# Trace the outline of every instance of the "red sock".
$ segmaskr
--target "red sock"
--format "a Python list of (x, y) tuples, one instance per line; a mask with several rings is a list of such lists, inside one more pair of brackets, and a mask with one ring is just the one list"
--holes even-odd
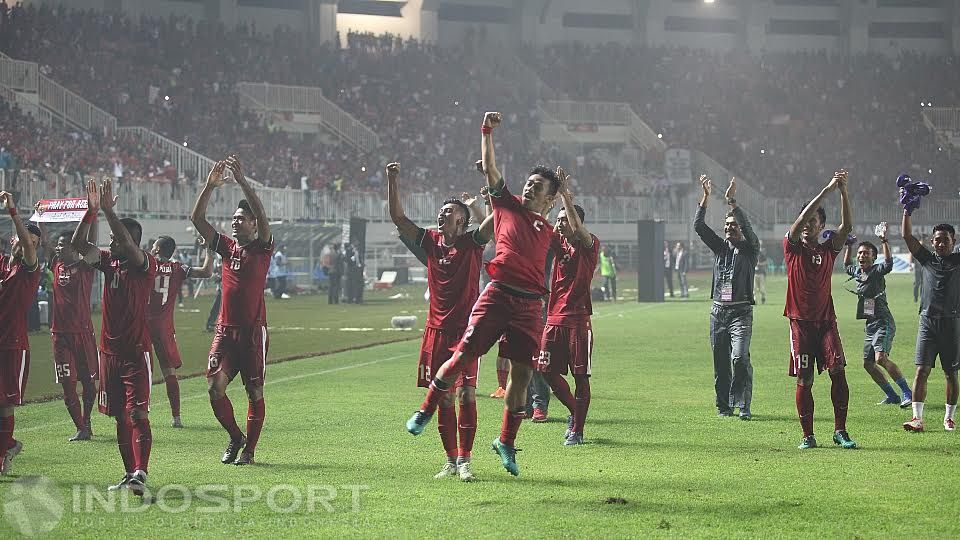
[(425, 398), (421, 405), (420, 410), (429, 414), (433, 414), (437, 409), (440, 402), (446, 394), (452, 388), (453, 384), (443, 383), (442, 380), (455, 380), (474, 357), (467, 354), (458, 352), (450, 359), (445, 362), (438, 370), (436, 376), (429, 387)]
[(5, 417), (0, 417), (0, 456), (5, 456), (7, 449), (13, 446), (14, 437), (13, 439), (14, 425), (15, 423), (13, 415)]
[(457, 417), (455, 407), (450, 405), (441, 404), (438, 409), (438, 429), (444, 450), (448, 458), (455, 458), (457, 455), (457, 433), (456, 429), (457, 423)]
[(514, 446), (516, 437), (521, 424), (525, 416), (525, 411), (521, 410), (517, 412), (512, 412), (505, 408), (504, 409), (500, 438), (500, 442), (510, 446)]
[(180, 417), (180, 390), (178, 380), (176, 375), (170, 375), (165, 377), (167, 395), (171, 406), (171, 412), (173, 417)]
[(265, 414), (265, 406), (263, 398), (256, 401), (250, 401), (248, 405), (247, 430), (247, 441), (245, 451), (253, 454), (256, 448), (264, 422)]
[(575, 404), (574, 397), (571, 393), (569, 386), (564, 376), (558, 373), (550, 373), (544, 375), (554, 394), (569, 411), (571, 415), (575, 414)]
[(507, 385), (509, 369), (498, 369), (497, 372), (498, 387), (505, 389)]
[(133, 445), (133, 427), (130, 419), (125, 415), (116, 419), (116, 431), (119, 450), (126, 473), (131, 474), (136, 470)]
[(238, 426), (234, 415), (234, 411), (231, 402), (225, 394), (222, 398), (211, 401), (211, 405), (216, 418), (228, 433), (232, 440), (239, 440), (243, 435)]
[(471, 457), (472, 450), (477, 428), (477, 411), (476, 402), (464, 400), (460, 404), (460, 412), (458, 420), (458, 427), (460, 442), (458, 457), (467, 460)]
[(82, 415), (81, 406), (76, 390), (76, 381), (65, 380), (62, 385), (64, 395), (63, 399), (69, 414), (75, 425), (78, 430), (82, 429), (84, 423)]
[(833, 404), (835, 417), (835, 431), (845, 430), (845, 424), (848, 410), (849, 394), (849, 389), (845, 374), (845, 369), (829, 375), (832, 381), (831, 390), (831, 399)]
[(811, 386), (804, 386), (798, 384), (796, 392), (796, 404), (804, 438), (813, 435), (813, 425), (814, 403)]
[(85, 379), (82, 385), (83, 417), (83, 421), (84, 425), (90, 424), (93, 407), (96, 397), (96, 386), (92, 380)]
[(152, 446), (152, 432), (150, 423), (148, 418), (135, 418), (133, 422), (132, 436), (135, 470), (140, 470), (146, 473), (148, 470), (149, 462)]
[(576, 388), (576, 403), (575, 407), (573, 431), (582, 434), (590, 403), (591, 397), (590, 381), (589, 376), (574, 376)]

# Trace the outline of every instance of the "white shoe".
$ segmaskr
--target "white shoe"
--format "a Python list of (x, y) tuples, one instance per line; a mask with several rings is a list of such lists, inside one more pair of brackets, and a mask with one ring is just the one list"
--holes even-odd
[(456, 465), (457, 473), (462, 481), (467, 482), (471, 482), (476, 480), (476, 476), (472, 472), (471, 461), (466, 461)]
[(147, 475), (144, 471), (138, 470), (131, 477), (126, 486), (136, 496), (143, 497), (147, 489), (146, 487)]
[(115, 485), (112, 485), (107, 488), (108, 491), (117, 491), (126, 488), (132, 478), (132, 474), (126, 473), (120, 482)]
[(444, 465), (442, 469), (433, 477), (436, 479), (440, 479), (455, 476), (457, 473), (457, 467), (455, 463), (448, 461)]
[(945, 418), (944, 421), (944, 429), (947, 431), (955, 431), (956, 429), (954, 420)]
[(286, 293), (282, 293), (280, 298), (283, 299), (290, 299), (291, 297), (290, 295)]

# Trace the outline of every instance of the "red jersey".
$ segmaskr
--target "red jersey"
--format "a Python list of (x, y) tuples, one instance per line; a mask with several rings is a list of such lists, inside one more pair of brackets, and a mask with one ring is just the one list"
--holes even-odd
[(27, 326), (28, 306), (36, 297), (41, 274), (39, 261), (34, 269), (29, 269), (21, 259), (10, 261), (6, 256), (0, 256), (0, 350), (29, 350)]
[(90, 315), (90, 299), (94, 272), (94, 268), (80, 261), (70, 264), (66, 264), (61, 260), (57, 260), (53, 267), (53, 306), (51, 331), (57, 333), (88, 333), (94, 331)]
[(499, 197), (490, 197), (494, 211), (494, 226), (496, 246), (496, 256), (485, 266), (492, 279), (520, 289), (536, 292), (542, 295), (549, 293), (544, 285), (545, 277), (546, 256), (554, 230), (543, 217), (523, 207), (519, 197), (512, 195), (504, 185)]
[(105, 353), (117, 355), (127, 354), (133, 348), (139, 347), (145, 350), (151, 350), (152, 345), (147, 318), (148, 305), (157, 269), (157, 261), (153, 256), (145, 252), (145, 268), (134, 268), (130, 262), (113, 257), (108, 250), (100, 250), (101, 259), (98, 268), (104, 275), (104, 282), (102, 308), (101, 350)]
[(430, 294), (430, 305), (426, 327), (455, 331), (464, 329), (467, 325), (471, 311), (479, 295), (479, 278), (481, 261), (484, 245), (477, 244), (472, 233), (461, 235), (452, 246), (445, 245), (442, 234), (435, 231), (421, 229), (418, 245), (426, 251), (428, 287)]
[(164, 329), (173, 329), (173, 307), (183, 283), (189, 277), (190, 267), (181, 263), (170, 261), (158, 261), (156, 274), (150, 298), (148, 313), (148, 319), (151, 323), (164, 325)]
[(266, 313), (264, 301), (264, 290), (273, 250), (273, 238), (266, 242), (257, 239), (243, 246), (227, 236), (218, 233), (214, 241), (214, 251), (221, 255), (223, 261), (222, 272), (222, 300), (218, 325), (248, 328), (266, 324)]
[(839, 252), (833, 249), (832, 243), (828, 242), (810, 248), (801, 241), (796, 244), (791, 243), (788, 238), (784, 238), (783, 245), (788, 283), (784, 316), (793, 319), (809, 321), (835, 321), (836, 317), (831, 294), (831, 287), (834, 262)]
[(580, 326), (589, 320), (592, 313), (591, 282), (599, 260), (600, 243), (597, 237), (591, 234), (593, 244), (589, 248), (570, 243), (556, 234), (553, 238), (551, 248), (555, 255), (551, 292), (548, 305), (547, 324), (553, 326), (566, 326), (571, 327)]

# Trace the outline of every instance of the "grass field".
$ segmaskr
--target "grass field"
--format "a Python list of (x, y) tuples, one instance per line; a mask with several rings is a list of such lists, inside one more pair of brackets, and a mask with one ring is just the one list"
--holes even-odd
[[(849, 429), (862, 448), (851, 452), (829, 444), (832, 424), (828, 377), (817, 377), (816, 430), (823, 448), (800, 452), (793, 380), (787, 377), (787, 327), (782, 315), (783, 277), (770, 279), (768, 304), (756, 306), (752, 356), (755, 369), (754, 422), (716, 418), (713, 405), (712, 372), (707, 335), (709, 307), (705, 291), (708, 276), (698, 275), (690, 300), (655, 304), (620, 303), (596, 305), (593, 398), (583, 447), (561, 447), (566, 412), (555, 401), (548, 424), (524, 424), (518, 437), (520, 478), (508, 476), (488, 447), (498, 432), (503, 403), (481, 396), (474, 467), (480, 481), (473, 484), (431, 478), (444, 461), (434, 423), (419, 439), (405, 433), (403, 423), (422, 398), (414, 383), (418, 341), (411, 340), (267, 366), (267, 419), (254, 467), (242, 468), (218, 464), (227, 438), (211, 414), (202, 377), (182, 380), (184, 430), (172, 430), (163, 386), (156, 386), (153, 404), (154, 444), (149, 483), (155, 496), (152, 504), (108, 498), (104, 488), (122, 475), (110, 420), (96, 417), (92, 442), (66, 443), (73, 430), (61, 402), (31, 404), (18, 410), (16, 431), (26, 448), (14, 463), (14, 476), (0, 479), (1, 538), (19, 537), (24, 531), (59, 537), (117, 537), (132, 530), (151, 538), (407, 537), (658, 538), (958, 538), (960, 527), (950, 508), (960, 495), (957, 438), (939, 427), (944, 399), (940, 374), (933, 375), (927, 411), (930, 432), (916, 436), (900, 430), (908, 412), (875, 405), (882, 395), (859, 365), (863, 325), (853, 319), (854, 296), (843, 291), (841, 275), (834, 278), (834, 290), (849, 367), (851, 394)], [(421, 290), (409, 289), (411, 300), (388, 300), (379, 292), (370, 305), (329, 308), (316, 297), (268, 303), (272, 357), (324, 351), (419, 335), (384, 331), (392, 314), (422, 310)], [(910, 374), (917, 319), (910, 291), (911, 275), (892, 275), (888, 280), (898, 333), (892, 358)], [(201, 331), (203, 314), (179, 313), (179, 339), (191, 372), (201, 369), (210, 336)], [(35, 335), (31, 392), (51, 391), (42, 341)], [(487, 395), (495, 383), (493, 361), (483, 362), (479, 394)], [(230, 390), (239, 418), (245, 405), (242, 389), (236, 384)], [(372, 331), (310, 330), (345, 327), (376, 328)]]

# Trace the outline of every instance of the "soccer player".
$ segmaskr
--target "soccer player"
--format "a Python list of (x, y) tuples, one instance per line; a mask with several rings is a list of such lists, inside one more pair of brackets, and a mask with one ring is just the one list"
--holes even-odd
[(700, 238), (711, 250), (715, 257), (711, 288), (712, 305), (710, 320), (710, 335), (713, 360), (717, 414), (721, 417), (732, 417), (734, 407), (739, 408), (739, 418), (746, 421), (752, 418), (750, 406), (752, 399), (753, 369), (750, 358), (753, 318), (753, 306), (756, 302), (753, 290), (754, 275), (760, 248), (758, 239), (746, 215), (736, 202), (736, 183), (733, 177), (723, 197), (731, 209), (726, 215), (724, 225), (724, 239), (720, 238), (704, 221), (712, 189), (712, 181), (704, 175), (699, 178), (703, 192), (694, 221), (694, 228)]
[[(492, 220), (485, 233), (478, 229), (468, 232), (471, 210), (463, 201), (453, 198), (444, 201), (437, 218), (437, 231), (420, 228), (405, 215), (397, 182), (400, 171), (400, 163), (391, 163), (386, 166), (390, 215), (402, 238), (416, 243), (425, 252), (428, 272), (429, 310), (419, 357), (417, 386), (428, 388), (435, 374), (452, 353), (463, 336), (471, 310), (478, 296), (481, 255), (489, 238)], [(471, 481), (475, 479), (471, 466), (471, 454), (477, 426), (476, 393), (479, 359), (475, 360), (459, 374), (454, 383), (460, 410), (459, 419), (451, 394), (445, 394), (439, 403), (438, 430), (448, 459), (435, 479), (458, 475), (463, 481)]]
[[(73, 233), (65, 232), (59, 235), (54, 251), (55, 257), (53, 264), (53, 318), (51, 331), (56, 375), (57, 382), (63, 387), (64, 403), (78, 431), (68, 441), (79, 441), (90, 440), (92, 433), (91, 419), (93, 404), (96, 398), (95, 382), (98, 378), (98, 358), (90, 311), (91, 290), (95, 269), (89, 265), (82, 262), (79, 254), (71, 243)], [(87, 239), (90, 244), (96, 242), (96, 226), (90, 226)], [(82, 411), (76, 388), (78, 380), (82, 387)]]
[(946, 378), (946, 408), (944, 420), (944, 430), (955, 431), (954, 416), (960, 388), (958, 384), (957, 371), (960, 366), (960, 254), (953, 253), (955, 243), (955, 228), (947, 223), (934, 226), (930, 240), (934, 250), (933, 254), (912, 235), (911, 216), (904, 210), (902, 221), (902, 236), (914, 259), (914, 263), (922, 267), (922, 284), (920, 294), (920, 315), (915, 357), (916, 372), (912, 390), (912, 419), (902, 425), (906, 431), (924, 432), (923, 415), (924, 403), (927, 392), (927, 381), (938, 355)]
[[(563, 445), (583, 444), (583, 432), (590, 401), (590, 383), (593, 342), (591, 319), (592, 312), (591, 283), (599, 261), (600, 241), (584, 226), (584, 210), (574, 203), (567, 185), (567, 174), (559, 167), (557, 173), (561, 186), (559, 194), (564, 206), (557, 216), (551, 248), (555, 256), (552, 277), (552, 291), (548, 302), (546, 325), (543, 331), (537, 369), (542, 372), (553, 392), (569, 411), (567, 430)], [(575, 394), (571, 394), (569, 386), (564, 376), (569, 371), (575, 380)]]
[(173, 428), (183, 428), (180, 414), (180, 391), (176, 371), (182, 364), (176, 340), (173, 307), (184, 282), (190, 278), (210, 278), (213, 273), (213, 253), (208, 252), (202, 267), (192, 267), (188, 265), (170, 261), (176, 250), (176, 241), (168, 236), (159, 236), (151, 248), (151, 253), (158, 260), (157, 273), (150, 299), (148, 319), (154, 352), (164, 377), (167, 395), (171, 406), (172, 424)]
[[(72, 236), (72, 244), (85, 263), (92, 266), (104, 274), (103, 299), (99, 373), (100, 378), (99, 411), (115, 418), (118, 444), (125, 470), (124, 478), (110, 490), (128, 488), (135, 494), (142, 496), (145, 491), (152, 443), (152, 433), (148, 415), (152, 380), (152, 367), (150, 335), (147, 323), (147, 308), (156, 270), (156, 260), (139, 247), (142, 236), (142, 226), (133, 218), (120, 218), (115, 211), (116, 199), (113, 195), (112, 180), (106, 178), (99, 188), (92, 179), (87, 186), (88, 210)], [(100, 250), (88, 240), (90, 227), (102, 209), (112, 232), (110, 250)]]
[[(818, 373), (827, 370), (832, 380), (831, 393), (835, 420), (833, 441), (844, 448), (851, 449), (858, 447), (845, 430), (849, 396), (849, 390), (845, 374), (845, 359), (836, 322), (836, 317), (831, 294), (831, 279), (834, 262), (852, 228), (852, 214), (847, 188), (847, 171), (841, 170), (834, 173), (830, 181), (813, 200), (807, 204), (789, 230), (783, 244), (788, 282), (784, 316), (789, 319), (791, 355), (788, 374), (797, 378), (796, 403), (803, 434), (800, 450), (817, 447), (813, 429), (814, 402), (812, 392), (815, 368)], [(818, 240), (827, 218), (821, 203), (828, 193), (839, 190), (841, 207), (841, 222), (835, 236), (821, 245)]]
[(0, 257), (0, 475), (9, 474), (12, 460), (23, 448), (23, 443), (14, 439), (15, 407), (23, 403), (30, 363), (27, 321), (28, 305), (34, 300), (41, 275), (37, 250), (41, 236), (40, 228), (31, 223), (24, 224), (18, 216), (13, 194), (0, 190), (0, 202), (10, 215), (16, 234), (11, 241), (11, 253), (9, 257)]
[(492, 202), (497, 255), (487, 266), (492, 280), (474, 305), (466, 331), (453, 356), (436, 373), (421, 407), (407, 422), (407, 430), (414, 435), (420, 434), (459, 375), (504, 335), (500, 355), (512, 359), (500, 437), (493, 441), (492, 446), (507, 471), (516, 476), (519, 472), (515, 457), (515, 438), (525, 414), (526, 390), (530, 380), (543, 326), (541, 318), (541, 299), (547, 292), (544, 283), (546, 257), (552, 236), (552, 228), (543, 216), (550, 207), (560, 186), (555, 172), (545, 167), (535, 167), (524, 184), (522, 195), (518, 197), (511, 194), (495, 163), (492, 131), (502, 122), (500, 113), (485, 113), (482, 128), (483, 168)]
[[(211, 405), (215, 416), (231, 437), (220, 461), (225, 464), (248, 465), (254, 463), (254, 455), (264, 422), (265, 410), (263, 391), (266, 359), (269, 345), (263, 292), (274, 244), (265, 210), (259, 198), (244, 176), (239, 158), (231, 156), (213, 166), (193, 209), (191, 220), (209, 248), (219, 254), (224, 261), (222, 271), (222, 299), (217, 327), (208, 357), (207, 380)], [(232, 219), (232, 233), (235, 240), (217, 232), (204, 216), (213, 190), (224, 184), (224, 169), (228, 167), (235, 181), (242, 189), (245, 199), (240, 201)], [(246, 435), (238, 428), (232, 404), (226, 394), (226, 387), (239, 372), (248, 397)]]
[[(887, 230), (887, 222), (882, 222), (876, 229), (885, 257), (883, 264), (875, 264), (878, 253), (877, 247), (869, 241), (860, 242), (857, 247), (857, 264), (853, 264), (852, 248), (848, 244), (844, 256), (844, 266), (851, 279), (856, 281), (856, 293), (858, 297), (856, 318), (865, 320), (865, 340), (863, 352), (863, 367), (887, 396), (878, 405), (897, 404), (904, 408), (909, 407), (912, 400), (912, 393), (899, 368), (889, 358), (896, 329), (895, 323), (886, 298), (885, 275), (892, 271), (893, 263), (886, 234)], [(887, 380), (880, 367), (886, 370), (904, 394), (902, 399)]]

